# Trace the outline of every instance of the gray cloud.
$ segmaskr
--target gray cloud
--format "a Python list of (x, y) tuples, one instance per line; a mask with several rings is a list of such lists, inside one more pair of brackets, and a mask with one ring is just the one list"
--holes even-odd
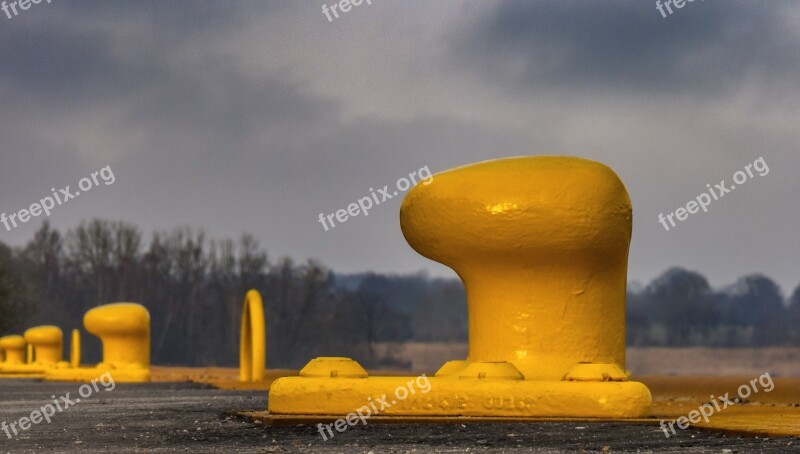
[(760, 83), (782, 82), (787, 87), (797, 84), (800, 79), (800, 43), (796, 38), (796, 22), (786, 17), (794, 5), (787, 2), (699, 1), (689, 3), (666, 18), (656, 11), (654, 1), (595, 2), (587, 0), (556, 2), (520, 0), (501, 2), (496, 10), (453, 35), (453, 58), (463, 64), (480, 70), (489, 78), (495, 78), (524, 87), (541, 87), (558, 91), (581, 89), (588, 91), (611, 90), (618, 92), (657, 92), (682, 95), (725, 95), (736, 89), (749, 78), (757, 76)]

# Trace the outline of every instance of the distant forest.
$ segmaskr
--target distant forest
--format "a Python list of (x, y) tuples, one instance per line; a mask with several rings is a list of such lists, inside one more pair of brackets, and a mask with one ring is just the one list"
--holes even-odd
[[(96, 305), (126, 301), (142, 303), (151, 312), (153, 363), (165, 365), (207, 365), (236, 366), (238, 359), (239, 327), (243, 296), (248, 289), (259, 289), (264, 297), (268, 331), (268, 366), (298, 368), (315, 356), (351, 356), (367, 367), (408, 367), (391, 356), (376, 356), (374, 343), (431, 342), (463, 342), (467, 340), (466, 296), (459, 280), (430, 278), (424, 273), (404, 276), (372, 274), (338, 275), (314, 260), (297, 264), (289, 258), (271, 258), (251, 234), (237, 239), (209, 239), (202, 231), (185, 228), (153, 233), (148, 242), (139, 228), (129, 223), (92, 220), (62, 234), (45, 222), (25, 247), (12, 249), (0, 242), (0, 335), (13, 334), (39, 324), (56, 324), (64, 330), (66, 343), (72, 328), (82, 328), (83, 313)], [(786, 300), (775, 282), (760, 274), (744, 276), (728, 288), (712, 289), (702, 274), (674, 267), (645, 286), (628, 286), (627, 335), (629, 346), (700, 346), (727, 347), (800, 345), (800, 286)], [(85, 362), (99, 361), (99, 341), (84, 333)]]

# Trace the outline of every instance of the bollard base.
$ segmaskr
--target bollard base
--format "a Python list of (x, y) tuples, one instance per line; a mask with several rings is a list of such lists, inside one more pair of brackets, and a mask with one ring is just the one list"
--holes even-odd
[[(339, 374), (349, 362), (356, 363), (348, 358), (317, 358), (300, 372), (301, 377), (286, 377), (276, 380), (271, 387), (269, 397), (269, 414), (274, 415), (346, 415), (354, 413), (389, 416), (546, 417), (590, 418), (639, 418), (648, 416), (652, 402), (649, 390), (642, 383), (627, 381), (583, 381), (527, 380), (509, 363), (472, 363), (461, 371), (478, 371), (475, 377), (463, 373), (441, 374), (446, 368), (434, 377), (369, 377), (364, 374)], [(332, 365), (328, 374), (322, 374), (325, 363)]]
[(106, 373), (110, 373), (116, 383), (143, 383), (151, 381), (151, 374), (150, 369), (130, 369), (98, 367), (81, 367), (77, 368), (51, 369), (47, 371), (44, 377), (45, 381), (80, 382), (89, 382), (100, 377)]
[(46, 372), (51, 366), (46, 366), (39, 364), (7, 364), (0, 366), (0, 378), (43, 378)]

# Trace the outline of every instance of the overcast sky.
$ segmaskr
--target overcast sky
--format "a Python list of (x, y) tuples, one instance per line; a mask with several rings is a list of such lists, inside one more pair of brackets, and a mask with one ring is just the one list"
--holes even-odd
[[(400, 196), (327, 232), (318, 221), (319, 212), (330, 213), (426, 165), (434, 172), (480, 160), (526, 154), (575, 155), (597, 160), (613, 167), (628, 187), (634, 206), (634, 232), (629, 269), (630, 279), (645, 283), (671, 266), (680, 265), (707, 275), (714, 286), (723, 286), (750, 272), (762, 272), (776, 279), (787, 294), (800, 283), (800, 192), (800, 3), (793, 1), (694, 1), (664, 19), (651, 0), (484, 2), (371, 0), (328, 22), (320, 1), (272, 2), (55, 0), (38, 4), (10, 19), (0, 12), (0, 212), (15, 213), (50, 193), (110, 164), (117, 182), (95, 189), (54, 210), (49, 220), (63, 230), (93, 217), (130, 221), (148, 232), (184, 225), (204, 228), (213, 238), (254, 233), (273, 257), (317, 258), (336, 271), (412, 272), (425, 268), (435, 275), (452, 275), (447, 269), (416, 254), (403, 240), (398, 221)], [(770, 169), (667, 232), (656, 217), (675, 210), (707, 189), (762, 156)], [(0, 242), (22, 245), (42, 222), (40, 217), (9, 232), (0, 225)]]

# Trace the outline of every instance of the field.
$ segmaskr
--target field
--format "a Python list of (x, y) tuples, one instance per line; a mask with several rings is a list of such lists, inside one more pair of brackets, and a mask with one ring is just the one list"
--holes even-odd
[[(769, 371), (773, 376), (800, 377), (800, 347), (779, 347), (758, 349), (748, 348), (714, 348), (696, 347), (688, 348), (628, 347), (627, 352), (627, 368), (635, 375), (729, 376), (757, 376)], [(410, 362), (412, 370), (429, 372), (436, 370), (448, 360), (463, 359), (467, 356), (467, 343), (407, 343), (405, 344), (381, 344), (376, 347), (378, 354), (383, 356), (388, 351), (403, 362)]]

